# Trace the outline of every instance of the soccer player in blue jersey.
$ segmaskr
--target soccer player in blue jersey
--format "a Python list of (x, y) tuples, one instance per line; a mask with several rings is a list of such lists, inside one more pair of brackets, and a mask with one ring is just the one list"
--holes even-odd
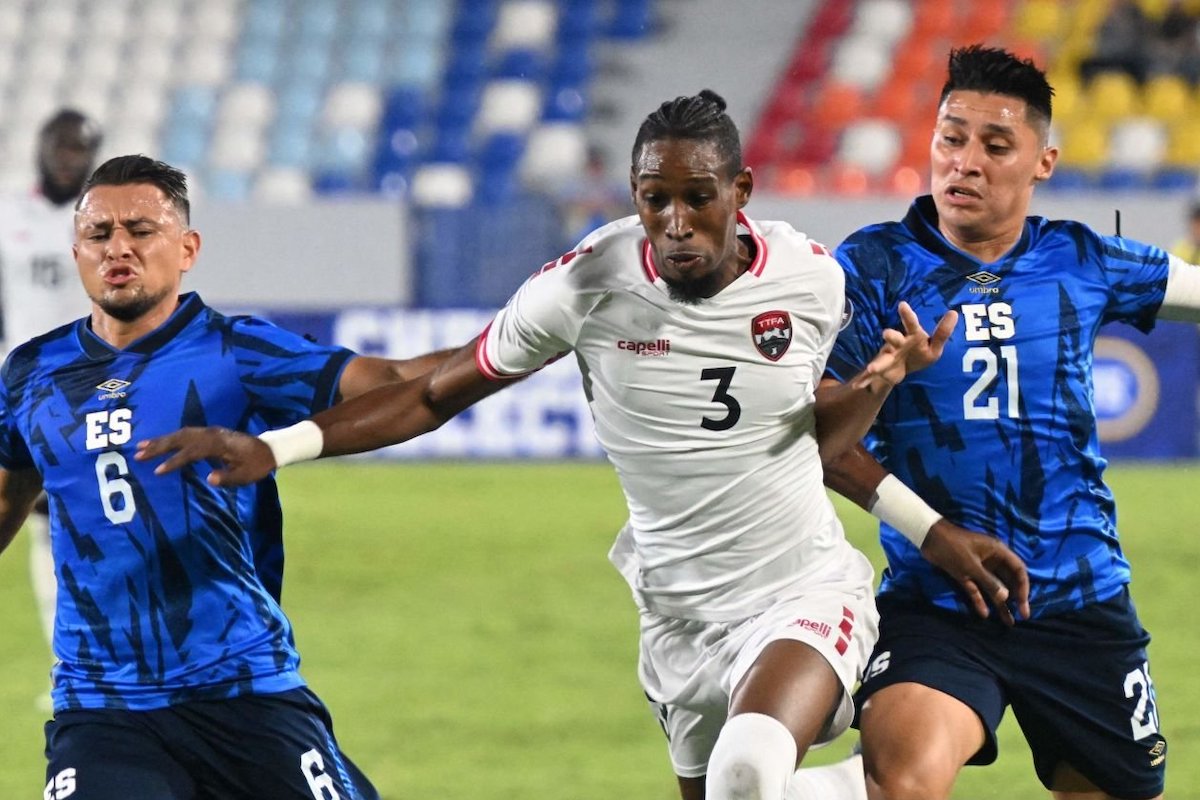
[(13, 350), (0, 379), (0, 550), (10, 542), (43, 486), (50, 501), (52, 545), (59, 587), (54, 639), (53, 720), (46, 725), (47, 781), (44, 798), (90, 800), (221, 798), (375, 798), (377, 792), (337, 747), (328, 712), (302, 679), (290, 624), (280, 607), (282, 569), (281, 512), (273, 478), (236, 490), (215, 489), (204, 481), (204, 467), (165, 481), (132, 456), (137, 439), (186, 424), (217, 423), (253, 433), (293, 421), (386, 382), (414, 376), (439, 359), (437, 354), (411, 362), (392, 362), (318, 345), (253, 317), (223, 317), (194, 294), (179, 295), (181, 280), (197, 259), (201, 238), (191, 227), (184, 174), (144, 156), (124, 156), (101, 164), (85, 185), (76, 210), (74, 256), (93, 310), (90, 316), (51, 331)]
[[(1052, 90), (1038, 67), (1003, 50), (974, 46), (952, 51), (931, 145), (932, 194), (915, 200), (903, 221), (869, 226), (850, 236), (836, 252), (847, 276), (848, 321), (828, 363), (827, 382), (848, 380), (873, 352), (868, 346), (893, 322), (896, 299), (906, 298), (923, 321), (956, 309), (962, 318), (938, 364), (900, 384), (889, 396), (866, 443), (827, 469), (827, 483), (882, 518), (881, 538), (889, 563), (878, 598), (882, 632), (857, 698), (869, 797), (946, 799), (962, 766), (994, 761), (998, 721), (1010, 704), (1032, 750), (1038, 778), (1057, 798), (1143, 800), (1163, 794), (1166, 749), (1146, 653), (1148, 638), (1129, 596), (1130, 569), (1119, 544), (1113, 495), (1104, 482), (1093, 400), (1093, 346), (1102, 323), (1117, 321), (1148, 331), (1158, 319), (1200, 320), (1200, 271), (1156, 247), (1098, 233), (1082, 223), (1026, 216), (1034, 187), (1051, 177), (1059, 151), (1048, 143)], [(1028, 616), (1011, 628), (970, 614), (953, 581), (921, 557), (928, 543), (956, 525), (998, 536), (1026, 562), (1031, 586)]]

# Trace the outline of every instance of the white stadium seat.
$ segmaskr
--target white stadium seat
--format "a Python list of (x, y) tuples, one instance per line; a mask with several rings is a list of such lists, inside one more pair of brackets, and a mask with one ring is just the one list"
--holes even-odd
[(492, 34), (491, 47), (500, 51), (518, 48), (539, 50), (547, 48), (552, 41), (557, 27), (557, 13), (553, 4), (544, 0), (517, 0), (502, 4)]
[(844, 38), (839, 44), (834, 54), (830, 73), (834, 78), (843, 83), (851, 84), (865, 90), (871, 90), (880, 85), (890, 74), (892, 69), (890, 48), (883, 46), (875, 39), (865, 36), (857, 36)]
[(374, 128), (378, 122), (382, 107), (379, 90), (375, 85), (359, 82), (350, 82), (337, 85), (331, 88), (325, 100), (321, 115), (323, 124), (330, 128), (354, 128), (360, 130), (369, 130)]
[(217, 169), (225, 170), (246, 171), (254, 169), (264, 160), (266, 147), (262, 132), (248, 129), (244, 127), (222, 127), (215, 132), (210, 151), (210, 165)]
[(263, 171), (256, 180), (253, 191), (253, 196), (256, 200), (266, 203), (280, 205), (301, 205), (312, 198), (313, 192), (308, 173), (302, 169), (283, 167), (272, 167)]
[(843, 133), (838, 152), (838, 158), (845, 163), (858, 167), (870, 174), (879, 174), (892, 167), (902, 150), (902, 137), (894, 124), (885, 120), (873, 120), (869, 119), (850, 124)]
[(573, 180), (582, 172), (586, 159), (587, 144), (585, 132), (580, 124), (571, 122), (556, 122), (541, 125), (531, 132), (519, 169), (519, 174), (526, 185), (552, 191)]
[(1151, 170), (1161, 165), (1166, 154), (1168, 140), (1167, 133), (1162, 123), (1146, 116), (1127, 119), (1116, 124), (1112, 130), (1109, 141), (1109, 161), (1113, 167), (1143, 171)]
[(235, 84), (227, 88), (220, 101), (218, 116), (222, 123), (245, 126), (261, 130), (274, 118), (276, 105), (274, 93), (265, 85), (260, 83), (244, 82)]
[(484, 135), (500, 131), (522, 132), (528, 130), (538, 119), (541, 108), (541, 100), (540, 93), (536, 85), (528, 81), (518, 80), (498, 80), (491, 82), (485, 87), (476, 121), (478, 131)]
[(414, 176), (412, 186), (412, 199), (416, 205), (425, 207), (460, 208), (470, 203), (473, 193), (473, 186), (470, 174), (463, 165), (444, 163), (429, 163), (418, 168)]

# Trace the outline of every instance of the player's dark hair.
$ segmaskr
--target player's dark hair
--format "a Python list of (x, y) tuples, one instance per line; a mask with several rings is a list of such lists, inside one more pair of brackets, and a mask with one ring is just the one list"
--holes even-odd
[(671, 138), (710, 141), (714, 143), (724, 160), (728, 175), (732, 177), (743, 169), (742, 154), (737, 127), (725, 112), (726, 102), (721, 96), (709, 89), (704, 89), (696, 96), (681, 96), (663, 103), (643, 121), (636, 136), (632, 151), (632, 162), (636, 163), (645, 144), (654, 141)]
[(89, 148), (96, 151), (102, 140), (102, 132), (100, 126), (95, 120), (83, 113), (73, 108), (62, 108), (44, 122), (39, 131), (39, 136), (44, 137), (53, 131), (65, 126), (77, 126)]
[(186, 175), (182, 171), (163, 162), (139, 154), (114, 157), (101, 164), (86, 181), (81, 192), (80, 200), (95, 186), (117, 186), (142, 183), (148, 183), (160, 189), (174, 205), (185, 225), (190, 223), (190, 204), (188, 196)]
[(951, 50), (948, 63), (948, 78), (942, 89), (939, 101), (939, 106), (952, 91), (959, 90), (998, 94), (1018, 98), (1025, 101), (1029, 114), (1036, 118), (1029, 120), (1048, 127), (1052, 117), (1052, 103), (1053, 89), (1047, 81), (1045, 73), (1030, 59), (1023, 59), (1006, 50), (974, 44)]

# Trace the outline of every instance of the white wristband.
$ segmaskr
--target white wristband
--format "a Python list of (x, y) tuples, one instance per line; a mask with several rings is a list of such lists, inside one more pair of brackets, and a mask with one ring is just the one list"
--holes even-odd
[(943, 516), (927, 505), (919, 496), (892, 474), (889, 473), (877, 486), (869, 510), (872, 514), (898, 531), (919, 549), (931, 528)]
[(304, 420), (286, 428), (266, 431), (258, 436), (270, 449), (278, 468), (294, 463), (319, 458), (323, 448), (323, 431), (313, 420)]

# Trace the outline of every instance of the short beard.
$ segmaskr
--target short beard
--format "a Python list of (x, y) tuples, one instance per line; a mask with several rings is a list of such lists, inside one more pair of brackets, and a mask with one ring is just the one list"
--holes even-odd
[(683, 305), (695, 306), (700, 304), (709, 297), (700, 293), (703, 289), (694, 282), (677, 282), (662, 278), (667, 285), (669, 297), (674, 301)]
[(127, 323), (138, 320), (158, 305), (169, 293), (169, 289), (165, 288), (156, 295), (147, 294), (143, 287), (139, 287), (131, 294), (119, 300), (102, 294), (99, 298), (95, 298), (95, 302), (105, 314), (119, 321)]

